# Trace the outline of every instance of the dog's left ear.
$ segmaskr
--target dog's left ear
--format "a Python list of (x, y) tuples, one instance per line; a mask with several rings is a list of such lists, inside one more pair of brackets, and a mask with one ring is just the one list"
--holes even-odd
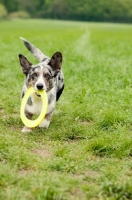
[(25, 75), (29, 74), (28, 73), (31, 68), (32, 63), (29, 62), (26, 57), (21, 54), (19, 54), (19, 60), (22, 67), (22, 70)]
[(51, 66), (53, 70), (57, 73), (60, 71), (62, 63), (62, 54), (60, 52), (56, 52), (52, 57), (48, 64), (49, 65)]

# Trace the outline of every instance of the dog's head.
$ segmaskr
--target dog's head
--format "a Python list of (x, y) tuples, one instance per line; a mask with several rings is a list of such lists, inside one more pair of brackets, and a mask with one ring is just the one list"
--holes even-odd
[(53, 88), (54, 84), (54, 77), (56, 77), (58, 73), (59, 71), (60, 73), (62, 62), (62, 55), (60, 52), (56, 52), (52, 57), (50, 60), (46, 60), (36, 65), (31, 65), (33, 64), (29, 62), (26, 57), (21, 54), (19, 54), (19, 59), (21, 67), (22, 65), (22, 70), (23, 72), (26, 76), (26, 84), (28, 88), (31, 86), (33, 86), (35, 90), (44, 90), (47, 92), (51, 89)]

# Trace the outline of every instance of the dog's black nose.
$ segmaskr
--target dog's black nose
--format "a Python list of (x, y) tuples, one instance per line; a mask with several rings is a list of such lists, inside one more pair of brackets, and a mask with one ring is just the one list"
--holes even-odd
[(41, 90), (42, 88), (43, 90), (43, 84), (39, 83), (36, 85), (37, 89)]

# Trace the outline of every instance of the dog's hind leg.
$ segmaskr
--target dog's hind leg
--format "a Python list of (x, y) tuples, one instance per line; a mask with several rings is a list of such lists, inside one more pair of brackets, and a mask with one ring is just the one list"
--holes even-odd
[(44, 119), (40, 125), (38, 126), (44, 128), (48, 128), (53, 114), (53, 111), (47, 114), (46, 115)]

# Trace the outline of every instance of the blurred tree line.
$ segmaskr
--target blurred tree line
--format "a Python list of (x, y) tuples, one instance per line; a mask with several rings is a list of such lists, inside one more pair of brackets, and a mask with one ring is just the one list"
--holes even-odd
[(63, 19), (72, 20), (91, 21), (124, 22), (132, 22), (132, 0), (78, 0), (74, 1), (70, 0), (0, 0), (0, 3), (5, 9), (10, 16), (15, 16), (22, 17), (22, 15), (26, 17), (41, 18)]

